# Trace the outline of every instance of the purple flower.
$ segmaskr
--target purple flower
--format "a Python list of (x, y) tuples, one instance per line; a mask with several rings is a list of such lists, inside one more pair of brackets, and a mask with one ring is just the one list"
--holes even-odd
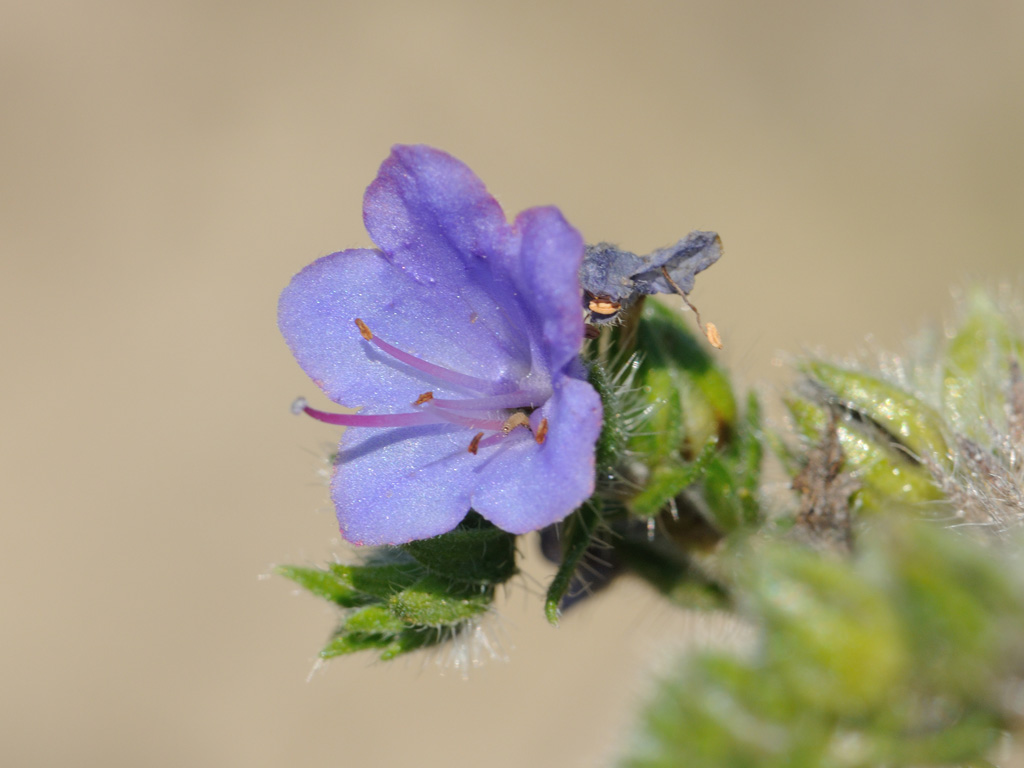
[(395, 544), (437, 535), (453, 529), (472, 508), (504, 530), (520, 534), (562, 519), (594, 492), (594, 455), (602, 419), (601, 399), (588, 382), (579, 354), (584, 332), (578, 272), (585, 251), (581, 236), (553, 206), (526, 210), (509, 226), (499, 205), (468, 167), (449, 155), (424, 146), (398, 146), (384, 163), (364, 197), (364, 222), (379, 250), (352, 249), (321, 258), (296, 275), (279, 300), (279, 326), (299, 364), (333, 402), (365, 410), (355, 415), (329, 414), (299, 404), (306, 413), (322, 421), (348, 426), (342, 437), (331, 491), (343, 537), (356, 544)]

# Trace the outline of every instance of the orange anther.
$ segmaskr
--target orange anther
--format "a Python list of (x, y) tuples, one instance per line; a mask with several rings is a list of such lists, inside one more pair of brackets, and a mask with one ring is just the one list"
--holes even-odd
[(609, 315), (616, 313), (621, 308), (621, 304), (608, 298), (595, 297), (588, 302), (588, 307), (590, 311), (598, 314)]
[(705, 326), (705, 334), (710, 344), (717, 349), (722, 349), (722, 343), (720, 335), (717, 328), (713, 322), (707, 322)]
[(373, 335), (366, 324), (360, 319), (356, 317), (355, 322), (362, 336), (365, 340), (369, 341), (373, 339)]

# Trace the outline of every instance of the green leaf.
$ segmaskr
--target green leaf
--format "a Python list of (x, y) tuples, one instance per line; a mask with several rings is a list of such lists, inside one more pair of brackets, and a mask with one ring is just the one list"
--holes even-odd
[(601, 523), (601, 514), (593, 499), (592, 500), (587, 502), (563, 521), (561, 531), (563, 546), (563, 559), (548, 589), (545, 602), (545, 615), (549, 623), (557, 626), (559, 619), (559, 605), (568, 591), (576, 571), (583, 559)]
[(700, 479), (714, 456), (718, 441), (716, 437), (712, 437), (693, 462), (683, 463), (677, 459), (667, 459), (662, 463), (654, 466), (644, 488), (640, 493), (628, 500), (627, 507), (634, 516), (647, 518), (656, 516), (685, 489)]
[(690, 456), (696, 455), (713, 436), (725, 434), (736, 419), (737, 407), (728, 377), (722, 369), (715, 365), (711, 355), (692, 334), (680, 313), (656, 301), (650, 301), (644, 305), (637, 331), (637, 347), (643, 354), (635, 383), (647, 390), (649, 401), (662, 403), (651, 415), (652, 428), (642, 430), (650, 437), (638, 436), (631, 447), (649, 457), (653, 464), (666, 456), (666, 450), (681, 451)]
[(354, 588), (347, 572), (336, 573), (332, 571), (306, 567), (285, 565), (276, 567), (275, 572), (295, 582), (315, 595), (333, 602), (344, 607), (353, 607), (363, 605), (374, 600), (373, 596), (365, 594)]
[(341, 627), (344, 632), (352, 634), (394, 635), (407, 628), (407, 624), (397, 617), (386, 607), (382, 605), (370, 605), (354, 611), (347, 617)]
[(716, 527), (726, 535), (741, 528), (754, 527), (761, 523), (762, 517), (759, 495), (761, 468), (763, 457), (760, 405), (755, 395), (751, 394), (748, 399), (745, 416), (737, 425), (734, 437), (723, 452), (712, 455), (706, 465), (702, 480), (703, 497)]
[(396, 646), (396, 641), (394, 637), (379, 635), (347, 634), (339, 634), (334, 637), (320, 651), (320, 658), (325, 660), (366, 650), (386, 650)]
[(330, 573), (337, 578), (339, 582), (348, 584), (358, 593), (363, 596), (364, 602), (373, 599), (380, 601), (388, 599), (394, 593), (422, 578), (426, 571), (415, 562), (398, 562), (396, 563), (372, 564), (357, 566), (334, 564), (329, 566)]

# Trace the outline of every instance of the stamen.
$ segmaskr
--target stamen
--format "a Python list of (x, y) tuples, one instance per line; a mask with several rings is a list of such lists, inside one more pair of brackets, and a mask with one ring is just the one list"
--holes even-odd
[(494, 382), (463, 374), (423, 360), (413, 355), (403, 351), (382, 340), (372, 333), (366, 324), (360, 319), (356, 317), (355, 322), (363, 338), (373, 344), (387, 354), (416, 369), (436, 378), (454, 385), (478, 391), (493, 391)]
[(433, 400), (433, 393), (431, 390), (420, 395), (417, 399), (412, 405), (417, 406), (430, 401)]
[(550, 395), (544, 393), (519, 390), (514, 392), (486, 397), (463, 399), (433, 399), (433, 404), (440, 407), (458, 410), (506, 410), (538, 407), (544, 403)]
[(535, 441), (539, 444), (544, 444), (548, 430), (548, 421), (546, 418), (542, 418), (535, 435)]
[(523, 427), (530, 429), (529, 419), (523, 412), (517, 412), (510, 415), (501, 427), (502, 434), (506, 436), (514, 429), (518, 427)]
[(722, 349), (722, 342), (716, 326), (712, 323), (702, 324), (699, 311), (688, 299), (687, 295), (672, 278), (666, 268), (662, 266), (661, 270), (666, 280), (670, 285), (682, 299), (685, 305), (694, 312), (698, 327), (705, 336), (710, 344), (717, 349)]
[(706, 323), (705, 331), (707, 338), (710, 344), (717, 349), (722, 349), (722, 343), (720, 335), (715, 324), (711, 322)]
[[(385, 414), (380, 415), (364, 414), (338, 414), (321, 411), (310, 407), (302, 400), (302, 406), (297, 412), (303, 412), (313, 418), (326, 423), (349, 427), (401, 427), (440, 423), (448, 421), (437, 412), (426, 410), (413, 413)], [(299, 405), (299, 400), (292, 407)]]
[(482, 439), (485, 433), (483, 432), (478, 432), (472, 439), (468, 448), (468, 453), (475, 455), (477, 454), (481, 439)]
[(422, 413), (433, 413), (438, 417), (435, 421), (443, 421), (473, 429), (482, 429), (497, 432), (503, 428), (504, 422), (494, 419), (485, 419), (468, 416), (435, 407), (432, 403), (429, 407), (419, 412)]

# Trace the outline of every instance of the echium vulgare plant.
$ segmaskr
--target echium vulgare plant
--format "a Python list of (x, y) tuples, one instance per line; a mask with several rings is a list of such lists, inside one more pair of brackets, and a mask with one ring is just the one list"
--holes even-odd
[[(606, 243), (589, 247), (555, 207), (529, 208), (509, 224), (500, 206), (466, 165), (444, 153), (424, 146), (396, 147), (365, 194), (364, 222), (378, 249), (347, 250), (324, 257), (297, 274), (279, 299), (279, 327), (300, 364), (331, 400), (359, 413), (329, 413), (298, 399), (294, 410), (344, 428), (330, 488), (343, 538), (366, 549), (364, 563), (317, 568), (283, 567), (281, 573), (349, 610), (321, 657), (374, 648), (386, 658), (477, 631), (498, 586), (517, 573), (515, 536), (541, 530), (544, 552), (561, 565), (546, 601), (547, 616), (555, 623), (562, 608), (626, 570), (635, 571), (676, 600), (718, 605), (727, 600), (727, 589), (692, 558), (689, 549), (706, 548), (728, 531), (757, 517), (755, 491), (761, 449), (747, 423), (740, 422), (728, 382), (674, 312), (642, 302), (649, 294), (692, 291), (695, 275), (720, 258), (720, 241), (713, 232), (695, 232), (672, 246), (641, 257)], [(686, 490), (704, 480), (711, 490), (708, 505)], [(718, 340), (713, 324), (706, 325), (709, 338)]]
[[(421, 648), (448, 648), (455, 666), (471, 665), (492, 650), (486, 626), (498, 586), (516, 577), (525, 536), (537, 530), (540, 549), (557, 567), (543, 609), (554, 625), (567, 609), (627, 574), (642, 579), (677, 606), (729, 612), (750, 626), (756, 639), (744, 653), (693, 656), (659, 686), (626, 759), (625, 765), (790, 766), (977, 764), (1022, 715), (1019, 679), (1024, 671), (1024, 579), (1016, 549), (1024, 513), (1024, 327), (1004, 303), (973, 293), (958, 328), (919, 343), (917, 355), (892, 355), (871, 368), (816, 358), (799, 363), (800, 381), (784, 399), (793, 427), (785, 434), (763, 428), (757, 397), (737, 398), (727, 375), (678, 311), (646, 297), (674, 293), (689, 307), (696, 276), (722, 257), (721, 241), (715, 232), (695, 231), (671, 246), (641, 256), (604, 242), (590, 246), (554, 207), (529, 208), (511, 222), (469, 168), (445, 153), (423, 146), (398, 146), (384, 163), (364, 198), (364, 221), (376, 248), (331, 253), (298, 273), (279, 299), (279, 327), (299, 363), (330, 400), (348, 411), (322, 410), (299, 398), (295, 411), (344, 429), (333, 462), (331, 492), (341, 533), (362, 555), (356, 563), (279, 567), (279, 572), (342, 609), (341, 623), (319, 655), (323, 659), (367, 650), (387, 660)], [(788, 497), (761, 493), (764, 446), (771, 447), (793, 479)], [(721, 347), (717, 329), (696, 322), (710, 346)]]

